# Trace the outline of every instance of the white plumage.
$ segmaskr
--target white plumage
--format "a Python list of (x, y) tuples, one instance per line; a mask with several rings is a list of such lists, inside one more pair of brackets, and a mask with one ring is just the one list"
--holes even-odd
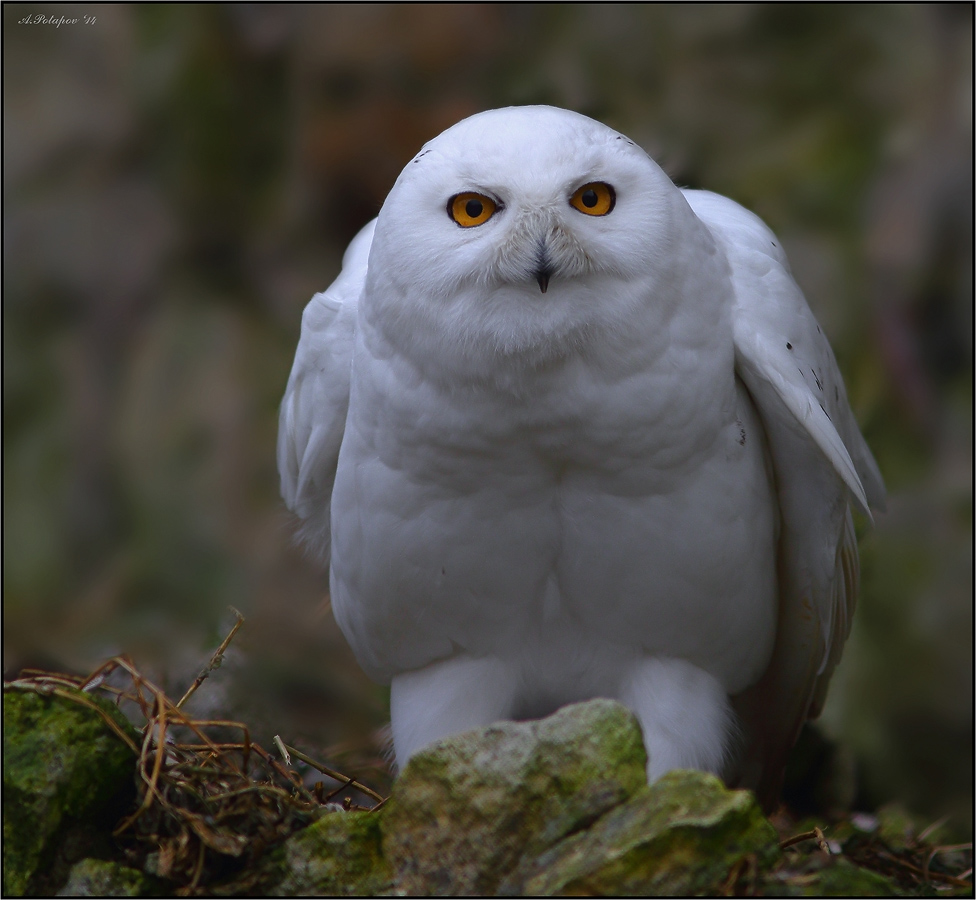
[(438, 737), (500, 719), (543, 716), (563, 704), (596, 696), (619, 698), (639, 716), (649, 753), (649, 778), (681, 766), (717, 771), (772, 798), (789, 749), (804, 719), (817, 713), (850, 627), (857, 586), (857, 553), (849, 505), (882, 507), (884, 484), (851, 413), (833, 354), (793, 278), (775, 237), (758, 218), (728, 199), (703, 191), (680, 191), (633, 142), (589, 118), (547, 106), (493, 110), (464, 120), (428, 143), (403, 171), (377, 217), (353, 239), (336, 283), (310, 302), (281, 412), (278, 459), (285, 503), (303, 519), (302, 536), (330, 565), (335, 617), (368, 675), (391, 684), (392, 727), (398, 764)]

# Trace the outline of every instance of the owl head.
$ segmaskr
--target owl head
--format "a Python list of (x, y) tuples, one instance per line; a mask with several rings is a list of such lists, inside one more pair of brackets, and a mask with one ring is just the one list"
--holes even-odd
[(701, 244), (710, 240), (669, 178), (637, 145), (612, 129), (582, 115), (545, 105), (491, 110), (463, 120), (426, 144), (403, 170), (380, 211), (370, 253), (367, 280), (361, 307), (368, 327), (425, 366), (434, 358), (455, 377), (467, 370), (497, 372), (506, 365), (535, 368), (583, 351), (595, 341), (605, 347), (607, 336), (632, 334), (636, 317), (665, 319), (680, 297), (686, 259), (701, 258)]

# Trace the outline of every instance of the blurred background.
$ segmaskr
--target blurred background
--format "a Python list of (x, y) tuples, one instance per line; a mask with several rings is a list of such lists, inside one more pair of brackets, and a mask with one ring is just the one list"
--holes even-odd
[(371, 736), (388, 718), (387, 693), (363, 677), (328, 612), (326, 574), (294, 547), (274, 468), (277, 416), (307, 300), (335, 278), (345, 243), (377, 211), (398, 173), (424, 142), (464, 116), (495, 106), (546, 102), (591, 115), (635, 139), (681, 184), (720, 191), (754, 210), (780, 235), (800, 284), (835, 348), (855, 411), (890, 488), (889, 507), (872, 532), (861, 521), (863, 588), (852, 636), (820, 725), (848, 777), (845, 801), (868, 809), (896, 797), (927, 822), (948, 814), (959, 830), (971, 829), (973, 774), (972, 470), (973, 456), (973, 130), (972, 5), (598, 5), (3, 5), (3, 564), (5, 673), (34, 664), (83, 672), (122, 650), (178, 697), (234, 622), (231, 604), (248, 617), (223, 666), (194, 697), (192, 710), (242, 718), (267, 748), (273, 734), (353, 767), (376, 786), (384, 779)]

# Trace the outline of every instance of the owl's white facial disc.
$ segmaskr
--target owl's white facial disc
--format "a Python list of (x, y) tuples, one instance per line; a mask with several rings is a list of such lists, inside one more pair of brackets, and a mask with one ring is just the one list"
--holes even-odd
[(610, 128), (583, 116), (550, 107), (519, 107), (485, 112), (464, 120), (429, 142), (404, 170), (379, 213), (363, 304), (367, 321), (406, 354), (425, 358), (436, 346), (438, 359), (497, 366), (499, 356), (536, 365), (579, 350), (592, 335), (629, 327), (635, 307), (663, 289), (671, 277), (676, 216), (693, 217), (673, 184), (642, 150)]

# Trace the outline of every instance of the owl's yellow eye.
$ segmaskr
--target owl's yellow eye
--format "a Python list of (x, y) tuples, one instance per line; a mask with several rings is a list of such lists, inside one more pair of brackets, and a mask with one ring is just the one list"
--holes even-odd
[(577, 190), (570, 199), (571, 205), (580, 212), (593, 216), (603, 216), (611, 212), (615, 204), (615, 193), (611, 185), (601, 182), (592, 182), (584, 185)]
[(465, 192), (452, 197), (448, 203), (448, 214), (459, 226), (467, 228), (481, 225), (493, 215), (497, 207), (496, 203), (489, 197), (475, 192)]

